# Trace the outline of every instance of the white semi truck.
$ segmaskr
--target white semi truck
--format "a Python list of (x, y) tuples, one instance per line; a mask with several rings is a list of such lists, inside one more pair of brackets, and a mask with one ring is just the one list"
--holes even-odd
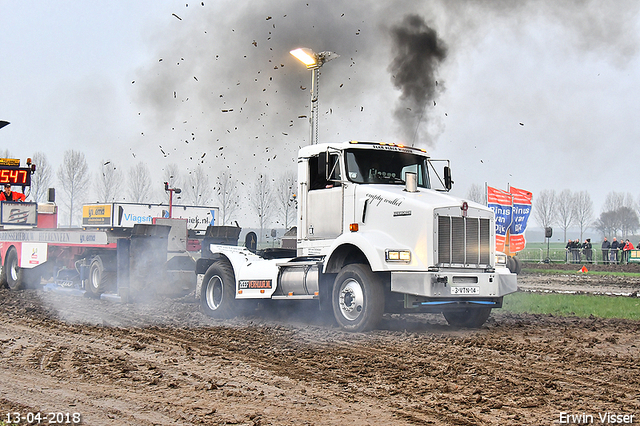
[[(454, 197), (446, 192), (451, 188), (451, 173), (447, 162), (441, 179), (426, 151), (394, 144), (350, 141), (342, 143), (310, 145), (300, 149), (298, 160), (298, 195), (297, 246), (295, 250), (274, 249), (255, 252), (243, 247), (208, 244), (196, 265), (196, 272), (202, 279), (199, 295), (203, 312), (214, 317), (230, 317), (242, 313), (245, 307), (260, 299), (299, 301), (316, 300), (321, 309), (332, 310), (339, 325), (346, 330), (363, 331), (376, 327), (384, 313), (408, 313), (441, 312), (452, 326), (479, 327), (488, 319), (491, 309), (502, 307), (503, 296), (517, 290), (516, 276), (506, 266), (506, 255), (495, 252), (495, 225), (493, 212), (485, 206)], [(442, 189), (433, 190), (431, 173)]]

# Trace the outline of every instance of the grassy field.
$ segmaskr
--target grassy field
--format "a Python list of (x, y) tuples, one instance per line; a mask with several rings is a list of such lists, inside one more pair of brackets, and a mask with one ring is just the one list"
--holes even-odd
[(617, 318), (635, 320), (640, 320), (640, 298), (634, 297), (616, 297), (596, 295), (546, 294), (518, 292), (504, 297), (503, 310), (515, 313), (551, 314), (561, 316), (568, 316), (587, 317), (592, 316), (602, 318)]

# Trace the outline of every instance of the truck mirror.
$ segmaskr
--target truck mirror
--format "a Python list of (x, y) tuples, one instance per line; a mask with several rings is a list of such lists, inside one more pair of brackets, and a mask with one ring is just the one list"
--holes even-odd
[(448, 191), (452, 188), (453, 180), (452, 182), (451, 170), (449, 166), (445, 166), (444, 169), (444, 173), (445, 187)]

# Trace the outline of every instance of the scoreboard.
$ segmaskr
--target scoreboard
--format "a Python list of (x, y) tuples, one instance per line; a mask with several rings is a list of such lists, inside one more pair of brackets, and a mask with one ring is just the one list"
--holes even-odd
[(0, 184), (3, 185), (7, 183), (18, 186), (30, 186), (31, 182), (31, 168), (25, 167), (26, 168), (7, 166), (0, 166)]

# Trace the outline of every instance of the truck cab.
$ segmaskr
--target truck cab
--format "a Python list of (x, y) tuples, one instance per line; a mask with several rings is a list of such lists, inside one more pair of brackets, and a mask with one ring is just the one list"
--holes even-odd
[[(375, 327), (384, 312), (404, 313), (442, 312), (449, 323), (458, 326), (481, 326), (494, 308), (502, 307), (502, 296), (517, 290), (516, 277), (506, 267), (506, 258), (495, 250), (495, 226), (493, 212), (485, 206), (454, 197), (447, 193), (451, 186), (450, 167), (444, 167), (442, 176), (436, 173), (435, 163), (424, 150), (386, 143), (349, 141), (341, 143), (312, 145), (301, 148), (298, 158), (297, 250), (295, 258), (267, 259), (255, 255), (248, 261), (227, 249), (210, 247), (213, 260), (205, 258), (197, 269), (204, 274), (201, 298), (204, 312), (218, 316), (216, 300), (204, 267), (226, 265), (227, 277), (217, 276), (218, 294), (224, 295), (223, 287), (228, 287), (226, 301), (232, 304), (244, 298), (317, 298), (321, 309), (331, 309), (339, 325), (348, 330), (361, 331)], [(264, 282), (260, 292), (246, 287), (246, 281)], [(432, 187), (434, 179), (441, 188), (437, 190)]]

